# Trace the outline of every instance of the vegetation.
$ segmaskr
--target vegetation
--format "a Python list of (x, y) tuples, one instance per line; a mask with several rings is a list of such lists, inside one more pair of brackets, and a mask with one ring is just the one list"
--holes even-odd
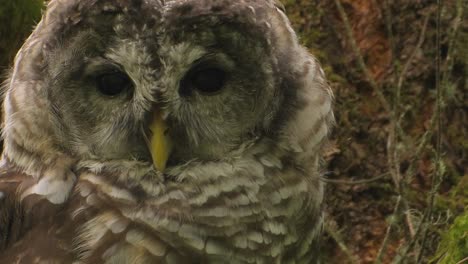
[(325, 66), (336, 97), (337, 126), (326, 154), (328, 169), (324, 174), (324, 180), (328, 182), (326, 239), (324, 263), (373, 263), (466, 263), (466, 229), (468, 198), (466, 150), (467, 68), (467, 41), (466, 3), (456, 0), (443, 2), (402, 0), (398, 1), (340, 0), (285, 0), (287, 11), (302, 40)]
[(0, 71), (4, 71), (9, 66), (17, 50), (33, 28), (33, 25), (39, 21), (41, 16), (41, 12), (44, 2), (43, 0), (4, 0), (0, 6)]

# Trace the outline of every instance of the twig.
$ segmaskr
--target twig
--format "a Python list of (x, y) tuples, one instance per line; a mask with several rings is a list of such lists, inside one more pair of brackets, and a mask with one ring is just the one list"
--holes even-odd
[(360, 263), (353, 255), (345, 244), (338, 231), (334, 230), (335, 229), (328, 224), (325, 224), (324, 227), (327, 233), (333, 238), (340, 248), (345, 254), (348, 258), (351, 264), (358, 264)]
[[(428, 23), (431, 13), (429, 12), (424, 19), (423, 25), (417, 43), (408, 59), (405, 63), (402, 70), (399, 75), (398, 82), (395, 89), (394, 108), (393, 107), (394, 112), (392, 122), (392, 130), (389, 136), (389, 142), (392, 142), (394, 144), (389, 146), (389, 155), (394, 158), (389, 160), (391, 168), (393, 168), (394, 172), (394, 177), (395, 184), (400, 195), (404, 196), (403, 184), (406, 183), (401, 179), (400, 170), (400, 165), (399, 152), (397, 148), (398, 140), (396, 136), (397, 132), (396, 130), (400, 128), (400, 112), (401, 90), (408, 70), (412, 62), (418, 51), (422, 46), (424, 42)], [(413, 224), (410, 218), (409, 213), (409, 207), (407, 202), (405, 198), (404, 199), (403, 205), (405, 212), (405, 222), (410, 234), (411, 239), (413, 239), (415, 234)]]
[[(382, 14), (383, 13), (385, 21), (386, 31), (387, 31), (390, 48), (393, 59), (393, 72), (396, 73), (400, 71), (400, 64), (398, 58), (399, 58), (395, 44), (395, 40), (392, 25), (392, 14), (390, 5), (389, 0), (385, 0), (383, 4), (384, 5), (381, 9)], [(397, 133), (406, 146), (413, 145), (411, 139), (406, 135), (401, 127), (399, 122), (397, 122), (396, 129), (397, 127)], [(398, 121), (401, 119), (402, 116), (398, 115)], [(374, 1), (376, 5), (377, 5), (377, 1)]]
[(421, 31), (417, 44), (412, 51), (410, 56), (404, 65), (399, 77), (397, 85), (397, 96), (400, 96), (401, 89), (403, 85), (403, 83), (406, 77), (406, 74), (411, 65), (412, 62), (417, 53), (417, 52), (421, 47), (424, 42), (425, 38), (425, 33), (427, 29), (428, 21), (432, 14), (432, 12), (428, 12), (424, 19), (423, 25)]
[(347, 15), (340, 1), (341, 0), (334, 0), (341, 18), (344, 24), (347, 36), (350, 42), (354, 53), (357, 58), (357, 61), (359, 66), (366, 77), (369, 83), (376, 94), (380, 102), (386, 111), (387, 113), (391, 114), (391, 108), (389, 104), (381, 90), (375, 80), (371, 75), (365, 63), (361, 53), (354, 37), (352, 29)]
[[(400, 250), (392, 263), (401, 263), (405, 259), (416, 243), (419, 238), (420, 233), (423, 231), (425, 224), (426, 220), (431, 213), (429, 208), (422, 217), (421, 221), (416, 230), (415, 231), (408, 212), (406, 212), (406, 221), (410, 230), (411, 236), (412, 238), (408, 245), (407, 245)], [(414, 170), (415, 165), (415, 161), (420, 157), (422, 152), (425, 148), (432, 134), (437, 118), (437, 114), (434, 114), (431, 119), (429, 128), (422, 137), (420, 143), (417, 147), (412, 160), (408, 169), (406, 175), (412, 175)], [(398, 81), (397, 89), (401, 89), (405, 76), (406, 72), (410, 65), (414, 55), (423, 43), (424, 39), (424, 35), (427, 28), (428, 20), (430, 13), (425, 18), (419, 39), (417, 45), (413, 51), (410, 57), (406, 63), (401, 73), (400, 77)], [(405, 177), (408, 183), (411, 177)], [(398, 96), (400, 91), (397, 91)]]
[(389, 175), (389, 173), (385, 173), (370, 179), (358, 180), (353, 181), (339, 180), (334, 179), (320, 178), (321, 181), (328, 183), (337, 184), (352, 185), (365, 184), (373, 182), (381, 179), (388, 175)]
[(451, 71), (452, 61), (453, 53), (452, 55), (454, 45), (458, 31), (460, 25), (463, 20), (464, 12), (463, 0), (458, 0), (456, 4), (456, 17), (455, 17), (453, 25), (450, 27), (453, 29), (448, 35), (448, 47), (447, 56), (446, 60), (444, 64), (444, 68), (442, 74), (442, 86), (447, 80), (447, 73)]
[(398, 216), (401, 200), (401, 195), (397, 196), (397, 201), (395, 205), (393, 213), (390, 219), (390, 223), (386, 231), (386, 233), (383, 241), (376, 258), (375, 264), (380, 264), (382, 261), (383, 253), (386, 252), (386, 249), (391, 232), (393, 227), (398, 221)]
[(413, 239), (405, 246), (400, 250), (398, 252), (393, 260), (392, 264), (399, 264), (403, 262), (407, 256), (408, 254), (413, 248), (416, 243), (417, 239), (418, 241), (419, 236), (423, 229), (423, 224), (426, 220), (428, 215), (428, 210), (426, 210), (415, 232), (414, 239)]
[(461, 264), (467, 262), (468, 262), (468, 257), (465, 258), (456, 263), (457, 264)]
[(425, 34), (431, 13), (429, 12), (426, 16), (424, 20), (420, 35), (419, 36), (418, 41), (411, 54), (407, 61), (406, 61), (400, 74), (399, 75), (398, 82), (396, 86), (393, 111), (394, 111), (393, 117), (391, 121), (392, 125), (391, 124), (392, 129), (389, 135), (388, 143), (389, 161), (390, 167), (393, 168), (394, 173), (393, 174), (394, 181), (398, 191), (400, 193), (402, 189), (402, 185), (399, 164), (399, 154), (397, 148), (396, 149), (397, 143), (397, 130), (400, 126), (400, 106), (401, 90), (408, 70), (417, 52), (421, 47), (424, 42), (425, 38)]
[(383, 13), (384, 13), (385, 22), (387, 33), (389, 38), (390, 46), (394, 60), (395, 71), (399, 66), (398, 59), (398, 55), (397, 55), (395, 46), (395, 42), (392, 25), (392, 15), (389, 0), (385, 0), (384, 3)]
[[(450, 69), (449, 70), (450, 61), (452, 60), (452, 56), (453, 48), (458, 30), (463, 17), (463, 5), (462, 0), (457, 0), (457, 14), (452, 27), (453, 29), (449, 35), (448, 55), (444, 64), (445, 64), (444, 70), (442, 73), (442, 85), (447, 81), (447, 73)], [(428, 144), (429, 140), (432, 136), (435, 127), (437, 114), (433, 114), (429, 123), (429, 127), (426, 132), (422, 136), (419, 143), (413, 156), (414, 158), (410, 161), (410, 165), (408, 169), (406, 174), (409, 175), (413, 174), (414, 169), (415, 165), (415, 161), (421, 156), (422, 152)], [(442, 111), (444, 108), (446, 106), (442, 103)], [(406, 178), (409, 180), (409, 177)]]
[(411, 215), (409, 209), (408, 211), (408, 207), (406, 204), (405, 213), (405, 219), (407, 224), (408, 230), (410, 234), (411, 239), (413, 239), (415, 235), (415, 231), (413, 223), (411, 219)]
[[(392, 178), (398, 194), (401, 195), (402, 191), (402, 183), (401, 179), (400, 170), (399, 154), (397, 148), (397, 142), (396, 129), (398, 121), (394, 119), (395, 115), (392, 116), (391, 123), (391, 128), (388, 135), (387, 144), (387, 152), (389, 169), (391, 172)], [(395, 99), (395, 101), (399, 102), (399, 99)], [(397, 106), (394, 107), (397, 108)]]
[[(441, 121), (442, 101), (442, 94), (440, 82), (441, 72), (441, 61), (440, 52), (441, 42), (440, 37), (441, 11), (442, 7), (441, 4), (441, 0), (437, 0), (436, 32), (436, 56), (435, 60), (436, 66), (436, 71), (435, 75), (436, 81), (436, 92), (437, 96), (436, 101), (436, 110), (437, 130), (436, 141), (435, 171), (432, 177), (432, 183), (430, 195), (429, 200), (429, 213), (428, 215), (429, 221), (431, 220), (433, 211), (434, 203), (436, 194), (438, 190), (443, 177), (441, 174), (441, 131), (442, 125), (441, 127), (442, 119)], [(420, 263), (424, 254), (425, 246), (426, 241), (428, 232), (428, 227), (425, 227), (421, 244), (421, 248), (417, 258), (417, 263)]]

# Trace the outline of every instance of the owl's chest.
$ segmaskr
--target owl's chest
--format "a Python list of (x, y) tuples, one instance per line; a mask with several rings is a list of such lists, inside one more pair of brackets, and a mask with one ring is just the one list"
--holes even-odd
[[(279, 181), (257, 181), (257, 184), (265, 184), (261, 189), (247, 178), (244, 182), (241, 174), (224, 179), (224, 185), (212, 184), (205, 184), (203, 188), (195, 188), (193, 184), (179, 183), (162, 191), (157, 195), (141, 197), (141, 193), (125, 186), (112, 185), (105, 181), (101, 181), (94, 175), (80, 175), (73, 195), (70, 200), (65, 215), (72, 231), (62, 227), (63, 234), (73, 233), (71, 246), (74, 256), (84, 263), (280, 263), (309, 263), (313, 256), (310, 250), (319, 231), (321, 218), (317, 214), (317, 209), (309, 203), (310, 196), (316, 192), (310, 192), (307, 180), (301, 178), (287, 185)], [(231, 185), (226, 184), (227, 179), (235, 179)]]

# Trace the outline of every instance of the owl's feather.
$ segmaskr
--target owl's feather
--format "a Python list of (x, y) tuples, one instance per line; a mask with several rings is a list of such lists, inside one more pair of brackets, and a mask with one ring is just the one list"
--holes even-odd
[[(51, 0), (41, 22), (18, 54), (4, 102), (5, 117), (3, 133), (5, 145), (0, 182), (0, 263), (210, 263), (311, 263), (315, 261), (322, 219), (323, 185), (320, 181), (320, 151), (333, 123), (332, 94), (318, 62), (300, 45), (281, 7), (274, 0), (170, 0), (89, 0), (73, 1)], [(148, 143), (151, 121), (156, 108), (167, 126), (158, 138), (171, 137), (173, 145), (167, 166), (162, 172), (154, 169)], [(112, 87), (100, 87), (103, 75), (107, 81), (110, 74)], [(113, 87), (123, 83), (128, 85), (114, 93)], [(196, 78), (191, 76), (205, 71), (214, 81), (202, 74)], [(213, 76), (213, 72), (227, 77)], [(199, 87), (200, 82), (210, 88)]]

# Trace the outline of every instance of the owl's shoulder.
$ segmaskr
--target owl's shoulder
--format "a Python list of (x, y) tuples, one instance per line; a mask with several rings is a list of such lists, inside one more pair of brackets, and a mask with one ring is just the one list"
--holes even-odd
[(38, 180), (17, 170), (7, 166), (0, 167), (0, 263), (33, 263), (38, 259), (52, 262), (59, 259), (64, 260), (73, 258), (70, 253), (72, 248), (72, 235), (75, 227), (68, 209), (71, 201), (60, 205), (54, 204), (38, 195), (29, 195), (25, 197), (22, 195), (26, 189), (36, 183)]
[(0, 174), (0, 250), (3, 250), (19, 238), (27, 227), (27, 224), (25, 220), (25, 213), (24, 208), (21, 203), (17, 191), (21, 185), (22, 182), (26, 180), (26, 175), (6, 168), (2, 168)]

